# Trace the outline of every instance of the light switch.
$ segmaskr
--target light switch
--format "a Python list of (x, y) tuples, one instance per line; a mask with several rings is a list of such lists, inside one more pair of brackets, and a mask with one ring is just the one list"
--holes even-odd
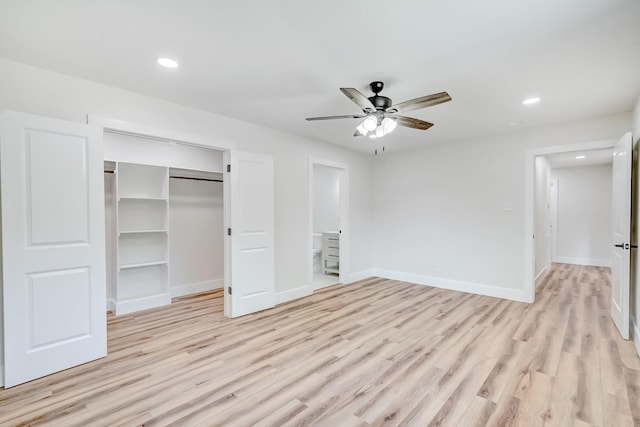
[(503, 205), (503, 211), (508, 212), (514, 211), (513, 210), (513, 203), (509, 201), (510, 202), (504, 202)]

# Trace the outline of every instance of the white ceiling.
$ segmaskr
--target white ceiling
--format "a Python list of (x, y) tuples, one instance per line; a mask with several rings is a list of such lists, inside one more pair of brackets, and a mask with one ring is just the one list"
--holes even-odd
[[(290, 0), (236, 0), (232, 1), (172, 0), (1, 0), (0, 5), (0, 57), (68, 74), (359, 150), (371, 151), (373, 140), (352, 137), (356, 120), (305, 122), (307, 116), (360, 113), (359, 108), (338, 91), (338, 87), (354, 87), (369, 96), (368, 82), (381, 79), (387, 84), (383, 94), (398, 102), (446, 90), (454, 101), (407, 114), (436, 124), (428, 131), (400, 128), (381, 141), (391, 150), (512, 131), (514, 121), (524, 128), (631, 110), (640, 92), (640, 0), (544, 0), (530, 1), (496, 0), (419, 1), (339, 0), (310, 1)], [(177, 70), (162, 69), (154, 62), (158, 56), (169, 56), (181, 62)], [(521, 100), (535, 94), (543, 99), (538, 105), (522, 106)]]
[[(577, 151), (579, 152), (562, 153), (546, 156), (549, 162), (551, 168), (577, 167), (609, 164), (613, 164), (613, 149), (597, 149), (599, 150)], [(576, 158), (579, 157), (585, 156), (582, 158)]]

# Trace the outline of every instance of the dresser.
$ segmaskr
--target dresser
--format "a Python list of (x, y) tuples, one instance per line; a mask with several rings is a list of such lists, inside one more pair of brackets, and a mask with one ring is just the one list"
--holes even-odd
[(333, 273), (335, 274), (339, 274), (339, 255), (340, 247), (339, 232), (335, 231), (322, 233), (322, 268), (323, 274)]

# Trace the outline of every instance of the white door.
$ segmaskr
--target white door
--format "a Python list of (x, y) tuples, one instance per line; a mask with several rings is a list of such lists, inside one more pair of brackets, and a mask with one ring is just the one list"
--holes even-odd
[(237, 317), (275, 306), (274, 249), (274, 217), (273, 160), (271, 156), (235, 151), (230, 151), (226, 157), (227, 172), (224, 179), (225, 221), (227, 228), (226, 248), (227, 262), (225, 273), (226, 290), (225, 299), (225, 314), (230, 317)]
[(5, 370), (5, 386), (9, 387), (105, 356), (106, 352), (104, 197), (102, 155), (102, 130), (96, 127), (13, 112), (5, 112), (0, 115), (0, 169), (2, 214)]
[(629, 339), (629, 330), (630, 244), (631, 202), (632, 139), (631, 134), (627, 132), (614, 148), (613, 166), (612, 211), (614, 248), (612, 258), (612, 276), (611, 315), (620, 333), (624, 339)]

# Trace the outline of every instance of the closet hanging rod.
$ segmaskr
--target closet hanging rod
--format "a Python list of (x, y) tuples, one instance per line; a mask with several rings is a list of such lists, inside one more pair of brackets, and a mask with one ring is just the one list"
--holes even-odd
[[(192, 177), (174, 176), (170, 176), (170, 178), (180, 179), (193, 180), (199, 181), (218, 182), (223, 182), (223, 180), (217, 179), (202, 178), (196, 177)], [(104, 173), (109, 173), (113, 174), (115, 172), (112, 170), (104, 170)]]
[(180, 179), (193, 180), (199, 181), (218, 182), (223, 182), (223, 180), (217, 179), (202, 178), (196, 177), (192, 177), (174, 176), (170, 176), (170, 178)]

